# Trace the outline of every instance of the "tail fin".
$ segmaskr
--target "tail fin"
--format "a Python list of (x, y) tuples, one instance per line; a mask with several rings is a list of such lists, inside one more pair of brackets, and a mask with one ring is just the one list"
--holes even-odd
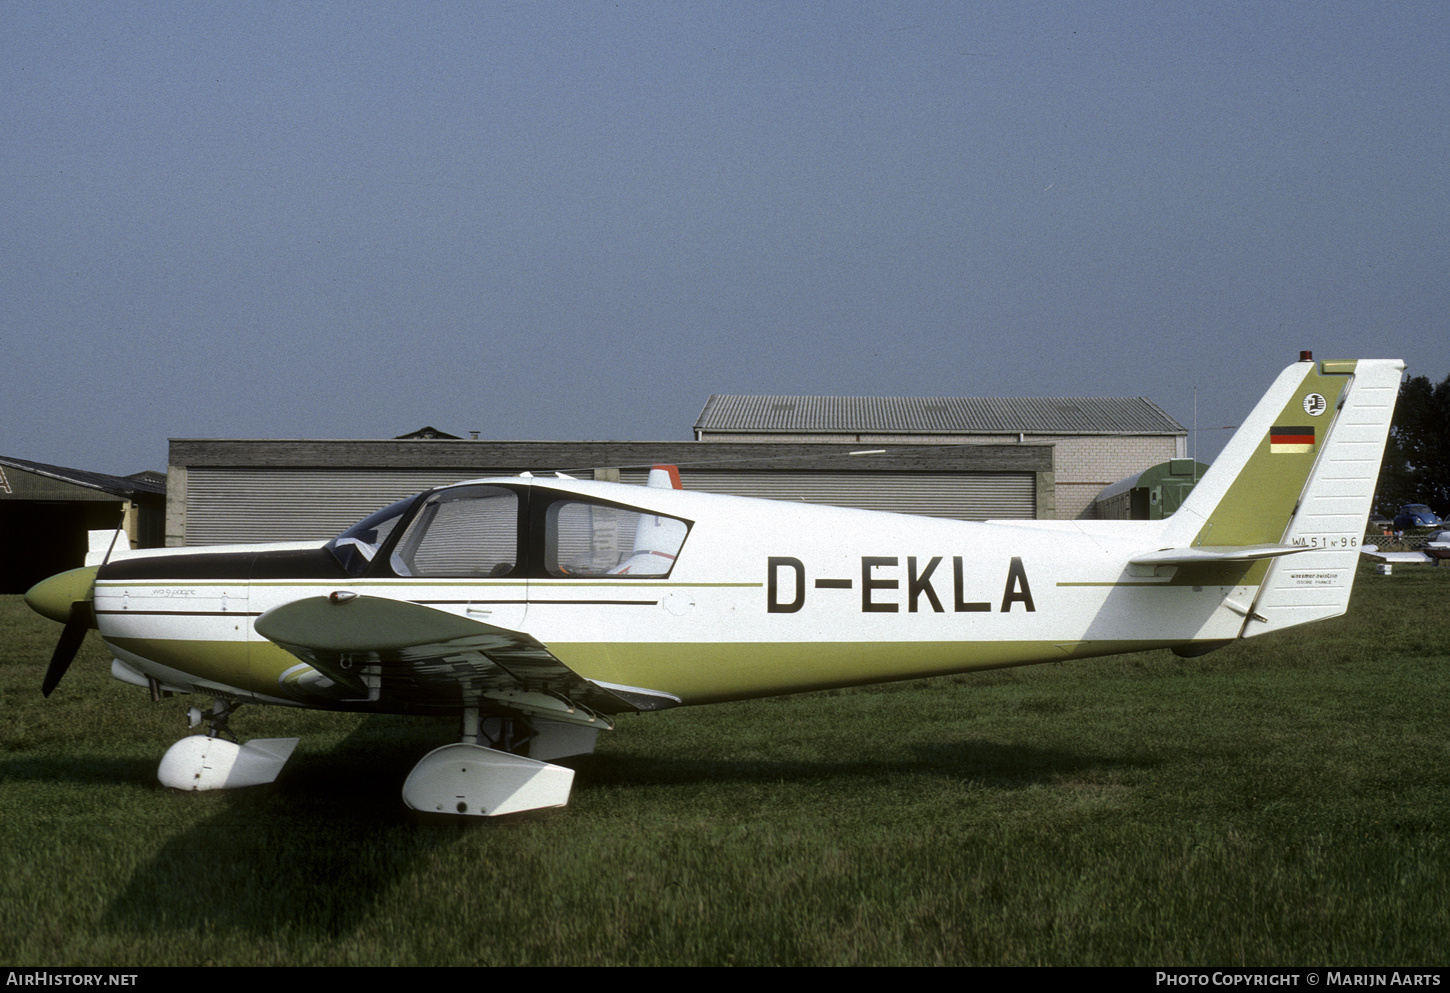
[(677, 465), (654, 465), (648, 475), (646, 485), (650, 487), (683, 489)]
[(1256, 557), (1240, 583), (1259, 588), (1240, 635), (1245, 637), (1342, 614), (1347, 606), (1404, 363), (1398, 360), (1312, 361), (1306, 357), (1280, 375), (1167, 526), (1162, 539), (1176, 546), (1202, 549), (1250, 546), (1292, 546), (1297, 554)]

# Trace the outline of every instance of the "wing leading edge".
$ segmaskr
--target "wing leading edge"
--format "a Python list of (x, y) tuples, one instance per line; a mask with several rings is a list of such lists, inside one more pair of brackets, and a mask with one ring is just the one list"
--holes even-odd
[(337, 595), (305, 598), (271, 609), (256, 619), (256, 631), (306, 663), (288, 672), (283, 687), (294, 695), (321, 696), (340, 702), (379, 701), (424, 709), (448, 709), (464, 706), (488, 707), (575, 723), (609, 723), (605, 715), (665, 709), (681, 704), (679, 697), (657, 691), (595, 682), (576, 673), (529, 634), (487, 624), (421, 604), (362, 595)]

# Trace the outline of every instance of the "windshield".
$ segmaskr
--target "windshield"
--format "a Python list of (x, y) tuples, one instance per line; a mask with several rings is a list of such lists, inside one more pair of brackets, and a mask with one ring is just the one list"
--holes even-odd
[(512, 490), (486, 485), (449, 486), (432, 492), (410, 524), (391, 555), (390, 567), (400, 576), (441, 577), (506, 577), (515, 575), (518, 560), (519, 498)]
[(414, 495), (383, 508), (345, 531), (325, 546), (351, 576), (359, 576), (363, 574), (398, 522), (419, 497)]

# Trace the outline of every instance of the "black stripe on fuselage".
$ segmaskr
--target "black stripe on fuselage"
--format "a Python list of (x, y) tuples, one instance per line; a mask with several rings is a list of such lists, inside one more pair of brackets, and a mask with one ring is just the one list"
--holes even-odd
[(235, 611), (191, 611), (175, 610), (171, 611), (155, 610), (123, 609), (121, 610), (95, 610), (96, 615), (156, 616), (216, 617), (259, 617), (261, 612)]
[(321, 547), (313, 549), (295, 549), (193, 552), (179, 551), (174, 554), (119, 559), (106, 564), (97, 576), (104, 580), (204, 580), (333, 579), (346, 580), (351, 578), (331, 554)]

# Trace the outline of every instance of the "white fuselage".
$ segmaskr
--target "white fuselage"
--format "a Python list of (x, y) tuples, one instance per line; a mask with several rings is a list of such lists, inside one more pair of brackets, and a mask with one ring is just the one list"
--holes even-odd
[[(151, 557), (151, 576), (113, 579), (104, 570), (94, 593), (100, 633), (127, 665), (170, 686), (233, 694), (266, 702), (299, 703), (281, 684), (298, 661), (255, 632), (252, 622), (263, 612), (304, 597), (347, 591), (419, 603), (504, 628), (526, 630), (587, 679), (656, 690), (695, 703), (1235, 638), (1244, 620), (1229, 604), (1250, 602), (1254, 591), (1246, 584), (1192, 585), (1177, 581), (1174, 570), (1130, 566), (1130, 557), (1156, 548), (1163, 522), (966, 522), (583, 481), (531, 482), (509, 479), (489, 482), (622, 503), (687, 520), (690, 531), (667, 577), (629, 575), (425, 578), (396, 576), (269, 578), (253, 564), (281, 554), (321, 553), (315, 545), (224, 547), (133, 554), (125, 564)], [(232, 567), (192, 568), (209, 559)]]

